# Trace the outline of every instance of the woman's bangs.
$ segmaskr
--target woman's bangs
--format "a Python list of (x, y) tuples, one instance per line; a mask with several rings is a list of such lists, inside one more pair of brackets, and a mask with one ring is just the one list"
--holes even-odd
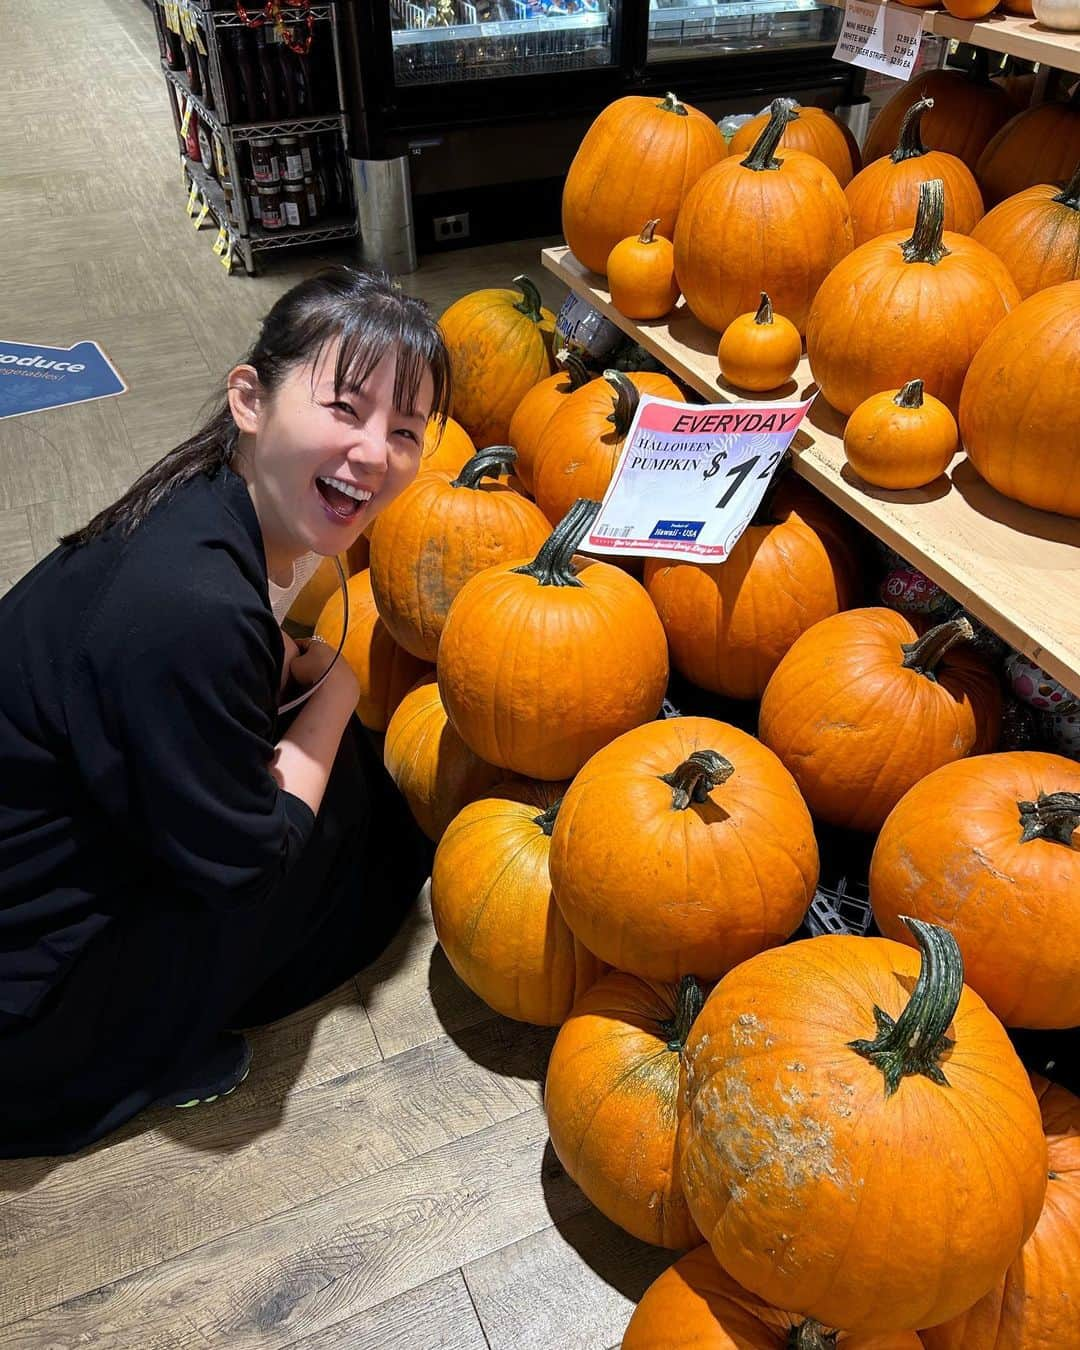
[(449, 366), (445, 348), (427, 323), (410, 323), (410, 316), (399, 309), (370, 305), (355, 315), (341, 332), (334, 374), (336, 392), (363, 386), (386, 353), (396, 351), (393, 397), (395, 407), (406, 415), (417, 410), (425, 374), (430, 374), (433, 386), (432, 415), (445, 416), (449, 412), (450, 392)]

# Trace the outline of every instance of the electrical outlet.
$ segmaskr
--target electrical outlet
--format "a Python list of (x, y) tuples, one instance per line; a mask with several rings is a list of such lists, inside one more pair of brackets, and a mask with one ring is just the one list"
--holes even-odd
[(466, 239), (470, 233), (469, 212), (452, 215), (435, 217), (433, 221), (435, 241), (446, 241)]

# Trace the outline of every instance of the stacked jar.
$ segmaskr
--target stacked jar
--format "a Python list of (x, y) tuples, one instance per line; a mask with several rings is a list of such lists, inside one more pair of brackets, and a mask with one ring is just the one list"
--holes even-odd
[(261, 137), (250, 142), (251, 179), (247, 187), (250, 214), (253, 221), (258, 223), (266, 230), (278, 230), (284, 226), (283, 196), (281, 184), (281, 165), (277, 145), (273, 137)]
[(322, 215), (322, 204), (317, 190), (311, 144), (308, 137), (295, 135), (277, 137), (276, 145), (283, 178), (283, 208), (286, 224), (293, 228), (308, 228)]

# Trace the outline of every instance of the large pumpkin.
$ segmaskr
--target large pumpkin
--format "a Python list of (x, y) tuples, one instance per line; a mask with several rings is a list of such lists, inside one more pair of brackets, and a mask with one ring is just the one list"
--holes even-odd
[(579, 261), (595, 272), (604, 273), (609, 252), (621, 239), (639, 232), (645, 220), (658, 219), (657, 231), (670, 239), (685, 196), (700, 175), (727, 154), (725, 139), (712, 119), (670, 93), (660, 101), (651, 96), (629, 96), (618, 99), (601, 112), (587, 132), (567, 172), (562, 201), (562, 229), (568, 245)]
[(540, 439), (534, 462), (534, 492), (537, 503), (550, 521), (559, 521), (578, 498), (602, 499), (620, 455), (641, 394), (683, 402), (683, 394), (668, 376), (651, 372), (625, 373), (608, 369), (602, 379), (590, 382), (566, 399), (548, 423)]
[(582, 768), (565, 796), (553, 834), (549, 863), (553, 889), (562, 914), (579, 939), (611, 965), (646, 978), (673, 981), (690, 972), (714, 980), (751, 955), (784, 940), (800, 923), (813, 897), (818, 877), (818, 854), (811, 818), (792, 778), (772, 753), (743, 731), (708, 717), (679, 717), (635, 728), (598, 751)]
[[(845, 187), (862, 166), (862, 159), (857, 142), (847, 125), (828, 111), (815, 107), (795, 104), (796, 115), (786, 126), (777, 148), (781, 151), (795, 150), (809, 154), (823, 163), (831, 170), (841, 187)], [(731, 157), (743, 157), (751, 151), (756, 141), (768, 124), (771, 114), (767, 112), (752, 118), (737, 129), (730, 143), (728, 152)]]
[(972, 361), (960, 401), (959, 424), (964, 447), (978, 472), (998, 491), (1030, 506), (1080, 518), (1080, 405), (1075, 394), (1080, 385), (1080, 280), (1038, 291), (1021, 303), (989, 336)]
[(806, 331), (807, 352), (815, 379), (828, 403), (847, 415), (873, 393), (903, 387), (912, 377), (922, 378), (926, 391), (944, 402), (955, 415), (966, 370), (988, 333), (1019, 301), (1019, 294), (1004, 264), (988, 250), (963, 234), (943, 233), (944, 199), (942, 180), (920, 183), (918, 212), (912, 235), (898, 230), (862, 245), (836, 266), (822, 284), (813, 303)]
[(921, 137), (921, 124), (924, 116), (933, 106), (933, 98), (921, 98), (906, 111), (896, 146), (890, 154), (867, 165), (846, 187), (846, 195), (850, 206), (856, 247), (890, 231), (914, 228), (919, 201), (919, 189), (922, 182), (940, 178), (944, 184), (944, 229), (969, 235), (983, 214), (982, 197), (971, 170), (957, 156), (927, 148)]
[(921, 1337), (927, 1350), (1057, 1350), (1077, 1343), (1080, 1310), (1080, 1100), (1064, 1088), (1035, 1075), (1032, 1083), (1039, 1101), (1048, 1150), (1048, 1182), (1045, 1200), (1037, 1225), (999, 1285), (967, 1311), (946, 1324), (924, 1330)]
[(504, 446), (488, 448), (474, 456), (456, 477), (433, 471), (421, 474), (377, 517), (371, 540), (371, 577), (376, 603), (390, 633), (399, 644), (419, 658), (434, 662), (450, 604), (467, 580), (494, 563), (528, 556), (544, 542), (551, 527), (539, 508), (504, 483), (485, 481), (485, 475), (506, 473), (516, 459), (512, 449)]
[(904, 793), (940, 765), (994, 748), (999, 730), (1002, 698), (997, 676), (977, 658), (955, 645), (972, 639), (972, 625), (964, 618), (947, 621), (920, 637), (906, 617), (888, 609), (856, 609), (823, 620), (798, 639), (776, 669), (761, 702), (759, 734), (792, 773), (813, 813), (824, 821), (854, 829), (877, 830)]
[(443, 418), (432, 417), (427, 424), (421, 454), (420, 471), (433, 470), (446, 473), (454, 478), (476, 453), (476, 448), (468, 434), (460, 424), (451, 417)]
[(465, 984), (500, 1015), (537, 1025), (558, 1026), (565, 1020), (578, 996), (591, 986), (606, 968), (574, 938), (554, 902), (548, 870), (550, 838), (561, 795), (566, 786), (518, 779), (499, 783), (482, 797), (465, 806), (445, 830), (436, 852), (431, 881), (432, 912), (437, 935), (451, 965)]
[(799, 636), (817, 622), (855, 603), (860, 563), (846, 521), (813, 492), (787, 478), (764, 499), (754, 519), (722, 564), (646, 559), (644, 581), (666, 631), (673, 666), (696, 686), (734, 698), (759, 698), (778, 663)]
[(484, 794), (504, 776), (500, 769), (481, 760), (465, 745), (447, 719), (434, 675), (422, 678), (402, 699), (387, 725), (383, 752), (385, 766), (424, 833), (436, 843), (457, 814), (470, 802)]
[(1021, 751), (952, 762), (915, 784), (886, 819), (875, 849), (869, 878), (876, 921), (884, 934), (904, 941), (908, 935), (900, 916), (906, 914), (949, 927), (964, 953), (967, 981), (1006, 1025), (1035, 1028), (1066, 1028), (1080, 1025), (1080, 764), (1056, 755)]
[[(373, 595), (370, 571), (365, 569), (349, 578), (347, 585), (349, 606), (348, 623), (342, 655), (352, 669), (360, 688), (356, 712), (363, 725), (376, 732), (384, 732), (391, 716), (407, 692), (430, 668), (426, 662), (408, 652), (396, 643), (380, 617)], [(341, 636), (345, 602), (339, 589), (326, 603), (315, 626), (315, 634), (336, 648)]]
[(518, 290), (483, 289), (464, 296), (445, 310), (439, 322), (450, 356), (453, 392), (453, 415), (479, 448), (507, 443), (511, 416), (527, 391), (552, 372), (551, 346), (554, 332), (554, 315), (542, 306), (539, 291), (527, 277), (519, 276), (513, 281)]
[(995, 1286), (1035, 1226), (1046, 1190), (1047, 1151), (1034, 1092), (1004, 1030), (979, 997), (964, 986), (960, 951), (949, 933), (914, 920), (922, 955), (887, 939), (829, 935), (760, 953), (729, 974), (713, 991), (689, 1036), (686, 1053), (687, 1106), (680, 1123), (680, 1174), (692, 1215), (722, 1266), (740, 1283), (771, 1303), (853, 1331), (907, 1330), (950, 1319)]
[(831, 1334), (819, 1324), (773, 1307), (738, 1284), (718, 1264), (707, 1243), (694, 1249), (666, 1270), (649, 1286), (632, 1316), (621, 1343), (621, 1350), (830, 1350), (835, 1345), (847, 1350), (922, 1350), (922, 1340), (912, 1331)]
[(995, 253), (1007, 266), (1021, 294), (1025, 298), (1039, 290), (1080, 278), (1080, 164), (1079, 160), (1072, 177), (1065, 189), (1048, 184), (1035, 185), (1004, 200), (982, 219), (973, 232), (973, 238)]
[(562, 406), (567, 397), (586, 384), (593, 378), (578, 356), (567, 351), (559, 354), (555, 359), (562, 368), (555, 374), (547, 377), (527, 392), (515, 411), (509, 426), (509, 444), (518, 452), (514, 471), (531, 494), (534, 490), (534, 468), (542, 435), (551, 419)]
[(848, 203), (834, 175), (817, 159), (798, 151), (775, 153), (781, 136), (794, 114), (791, 100), (777, 99), (773, 103), (769, 121), (746, 157), (726, 159), (703, 174), (687, 196), (674, 237), (676, 275), (690, 310), (707, 326), (721, 333), (738, 315), (756, 310), (761, 291), (768, 292), (774, 308), (803, 332), (813, 297), (827, 274), (854, 246)]
[(1080, 89), (1070, 101), (1038, 104), (1014, 116), (985, 147), (976, 166), (976, 174), (988, 208), (1028, 187), (1044, 183), (1062, 183), (1072, 174), (1080, 157)]
[(533, 561), (488, 568), (465, 585), (452, 606), (441, 638), (438, 681), (454, 727), (479, 756), (516, 773), (547, 780), (569, 779), (598, 748), (630, 728), (653, 719), (661, 707), (668, 677), (667, 645), (663, 629), (645, 590), (619, 567), (573, 554), (597, 514), (598, 503), (581, 501), (561, 521)]
[(697, 981), (689, 976), (677, 985), (652, 984), (623, 972), (610, 972), (582, 996), (560, 1030), (550, 1057), (545, 1088), (545, 1105), (552, 1145), (565, 1170), (604, 1215), (642, 1241), (677, 1250), (701, 1241), (683, 1199), (675, 1161), (683, 1044), (703, 999)]

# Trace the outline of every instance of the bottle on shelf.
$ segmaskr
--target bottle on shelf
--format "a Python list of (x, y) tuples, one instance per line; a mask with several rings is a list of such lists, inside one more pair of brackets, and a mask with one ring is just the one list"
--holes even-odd
[(199, 74), (203, 102), (209, 110), (215, 111), (215, 102), (210, 74), (208, 57), (201, 52), (196, 45), (195, 50), (196, 62)]
[(254, 30), (254, 38), (258, 73), (264, 92), (264, 105), (266, 120), (279, 120), (286, 116), (286, 100), (282, 86), (282, 72), (275, 50), (275, 44), (269, 40), (265, 26)]
[(167, 68), (174, 71), (185, 70), (185, 61), (180, 36), (167, 27), (163, 19), (158, 29), (158, 40), (159, 52), (161, 59)]
[(196, 111), (192, 106), (190, 113), (185, 141), (185, 150), (189, 159), (195, 162), (201, 163), (201, 153), (199, 141), (200, 120)]
[(248, 43), (246, 30), (239, 28), (223, 30), (228, 39), (228, 46), (223, 49), (235, 73), (239, 97), (236, 111), (230, 110), (230, 117), (235, 122), (249, 122), (263, 120), (260, 82), (257, 68)]
[(181, 38), (182, 47), (185, 61), (184, 72), (190, 91), (198, 97), (202, 97), (203, 89), (197, 52), (194, 44), (189, 42), (185, 38)]
[(301, 101), (301, 83), (296, 72), (294, 53), (283, 43), (278, 42), (272, 45), (272, 52), (277, 65), (279, 86), (282, 92), (284, 108), (284, 116), (288, 118), (297, 118), (305, 115), (305, 108)]

